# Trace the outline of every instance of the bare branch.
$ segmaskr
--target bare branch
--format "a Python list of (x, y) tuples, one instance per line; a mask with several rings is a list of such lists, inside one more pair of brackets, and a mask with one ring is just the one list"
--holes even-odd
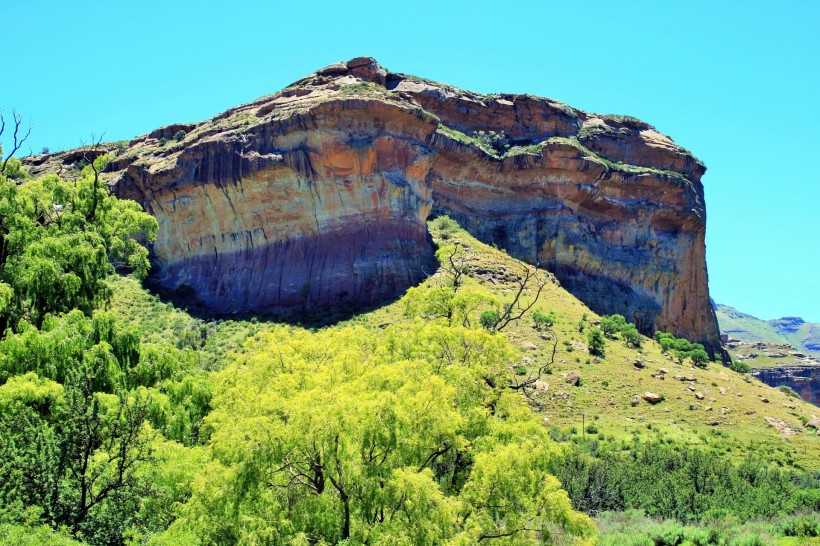
[[(88, 220), (92, 220), (95, 217), (99, 198), (98, 194), (99, 184), (99, 172), (97, 167), (95, 164), (95, 160), (98, 156), (96, 153), (106, 132), (105, 130), (96, 140), (93, 131), (91, 137), (92, 141), (92, 145), (89, 150), (85, 150), (83, 154), (83, 158), (91, 167), (94, 174), (93, 189), (92, 204), (91, 209), (86, 216)], [(94, 152), (90, 158), (88, 152)]]
[[(19, 138), (19, 132), (22, 121), (22, 115), (13, 110), (14, 129), (13, 136), (13, 147), (10, 153), (6, 157), (0, 169), (0, 173), (5, 173), (7, 164), (11, 158), (22, 146), (30, 136), (33, 127), (30, 123), (27, 133), (21, 138)], [(5, 128), (5, 121), (0, 114), (0, 121), (2, 121), (2, 125), (0, 129), (0, 135)]]
[[(523, 317), (523, 315), (533, 307), (538, 300), (543, 289), (546, 285), (546, 281), (538, 276), (537, 269), (533, 271), (527, 267), (523, 278), (518, 279), (519, 286), (512, 302), (505, 307), (504, 311), (498, 318), (493, 325), (493, 330), (500, 331), (510, 323)], [(528, 289), (528, 285), (533, 278), (538, 278), (537, 291), (535, 296), (529, 304), (525, 305), (521, 305), (521, 297), (526, 289)]]

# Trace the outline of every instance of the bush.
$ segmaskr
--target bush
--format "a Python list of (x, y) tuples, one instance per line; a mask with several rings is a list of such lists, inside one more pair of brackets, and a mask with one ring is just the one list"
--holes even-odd
[(783, 385), (776, 388), (785, 394), (789, 397), (794, 398), (800, 398), (800, 396), (795, 390), (790, 387), (786, 385)]
[(498, 312), (493, 310), (489, 310), (481, 313), (479, 320), (481, 325), (486, 329), (490, 330), (494, 327), (497, 322), (499, 318)]
[(173, 139), (176, 141), (181, 141), (185, 138), (187, 133), (183, 130), (180, 130), (173, 135)]
[(534, 311), (532, 315), (533, 320), (535, 329), (540, 330), (545, 327), (553, 327), (555, 319), (554, 314), (550, 312), (546, 314), (539, 311)]
[(622, 315), (616, 314), (605, 316), (601, 319), (601, 329), (605, 336), (610, 338), (614, 338), (615, 334), (621, 331), (627, 324), (625, 319)]
[(700, 368), (706, 368), (707, 363), (709, 362), (709, 356), (707, 352), (703, 349), (698, 348), (690, 352), (689, 356), (693, 362), (694, 365)]
[(751, 371), (751, 367), (747, 364), (742, 362), (734, 362), (730, 365), (730, 369), (736, 372), (741, 373), (748, 373)]
[(627, 345), (636, 348), (640, 348), (642, 343), (641, 336), (636, 327), (632, 324), (627, 324), (621, 329), (621, 333)]
[(508, 140), (503, 131), (499, 133), (492, 131), (487, 132), (481, 131), (477, 131), (472, 134), (474, 139), (478, 141), (479, 145), (483, 148), (493, 151), (498, 155), (503, 155), (510, 147)]
[(798, 537), (816, 537), (820, 536), (820, 515), (816, 514), (806, 515), (789, 518), (782, 522), (780, 526), (780, 530), (785, 536)]
[(605, 357), (605, 338), (601, 331), (597, 329), (592, 329), (588, 335), (588, 345), (589, 353), (594, 356)]

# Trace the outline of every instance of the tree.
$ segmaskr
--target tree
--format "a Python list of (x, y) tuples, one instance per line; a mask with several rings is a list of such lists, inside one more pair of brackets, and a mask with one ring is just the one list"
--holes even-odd
[(535, 330), (541, 330), (546, 327), (552, 327), (554, 323), (555, 319), (553, 312), (548, 313), (544, 313), (540, 311), (536, 310), (532, 314)]
[(692, 359), (694, 365), (701, 368), (705, 368), (709, 360), (709, 355), (703, 348), (697, 348), (689, 353), (689, 357)]
[(588, 334), (588, 348), (591, 355), (601, 357), (605, 357), (605, 338), (601, 331), (597, 329), (592, 329)]
[[(15, 111), (13, 111), (12, 117), (14, 125), (12, 150), (8, 153), (0, 166), (0, 174), (6, 175), (9, 162), (17, 151), (19, 150), (31, 134), (32, 126), (30, 125), (25, 135), (20, 134), (20, 128), (22, 124), (22, 115)], [(0, 112), (0, 136), (2, 136), (6, 129), (6, 122), (1, 110)], [(2, 159), (2, 148), (0, 148), (0, 159)], [(14, 171), (19, 172), (19, 163), (16, 170)]]
[(612, 338), (626, 326), (626, 320), (621, 314), (614, 314), (612, 315), (602, 317), (600, 326), (602, 331), (607, 338)]
[(627, 345), (636, 348), (640, 348), (642, 343), (642, 339), (640, 334), (636, 327), (632, 324), (626, 324), (621, 330), (622, 337)]
[[(56, 426), (60, 440), (60, 468), (62, 476), (58, 495), (56, 520), (92, 536), (107, 536), (111, 538), (99, 542), (113, 542), (127, 526), (127, 522), (135, 516), (139, 498), (144, 494), (143, 487), (137, 477), (138, 466), (151, 462), (149, 438), (144, 428), (147, 414), (147, 401), (137, 394), (107, 395), (94, 391), (95, 371), (84, 366), (70, 377), (65, 387), (65, 408)], [(113, 517), (118, 524), (115, 529), (108, 520)]]
[(120, 200), (110, 194), (106, 185), (99, 183), (98, 172), (103, 168), (108, 158), (100, 156), (84, 169), (82, 178), (72, 184), (52, 175), (18, 186), (0, 173), (0, 338), (10, 328), (15, 331), (22, 320), (40, 328), (47, 314), (66, 313), (76, 308), (88, 316), (109, 297), (109, 290), (103, 281), (115, 266), (130, 271), (139, 277), (146, 276), (149, 266), (146, 249), (140, 244), (141, 240), (152, 241), (158, 223), (135, 202)]
[(545, 539), (547, 525), (558, 525), (573, 535), (588, 536), (595, 532), (588, 518), (572, 510), (568, 497), (547, 468), (558, 452), (540, 422), (502, 380), (517, 355), (506, 340), (487, 331), (418, 320), (409, 328), (388, 327), (375, 338), (360, 326), (312, 333), (279, 326), (260, 336), (256, 348), (219, 374), (218, 387), (208, 425), (215, 431), (208, 446), (216, 457), (167, 535), (183, 542), (186, 536), (213, 543), (282, 541), (420, 544), (454, 543), (473, 544), (498, 537), (516, 543)]
[[(521, 319), (537, 302), (548, 281), (538, 272), (537, 268), (532, 268), (528, 266), (524, 266), (524, 271), (516, 279), (517, 288), (510, 303), (504, 305), (502, 310), (498, 313), (498, 317), (490, 329), (499, 332), (511, 323)], [(524, 294), (534, 292), (529, 301), (523, 299)]]

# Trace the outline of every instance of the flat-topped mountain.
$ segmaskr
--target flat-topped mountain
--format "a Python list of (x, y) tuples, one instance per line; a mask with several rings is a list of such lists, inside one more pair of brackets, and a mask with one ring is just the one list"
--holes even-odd
[[(586, 113), (554, 100), (526, 95), (482, 95), (384, 69), (372, 58), (364, 57), (326, 67), (276, 93), (227, 111), (205, 122), (167, 126), (128, 142), (101, 148), (116, 154), (105, 173), (117, 196), (138, 200), (159, 222), (159, 234), (152, 249), (157, 281), (170, 289), (182, 288), (219, 313), (330, 305), (368, 306), (390, 299), (432, 272), (433, 249), (425, 221), (432, 215), (450, 215), (479, 239), (553, 272), (562, 284), (598, 313), (621, 313), (647, 334), (661, 329), (717, 349), (720, 337), (708, 290), (704, 240), (706, 215), (701, 181), (705, 168), (694, 156), (649, 125), (634, 118)], [(77, 161), (75, 151), (27, 159), (27, 166), (33, 173), (53, 171)]]

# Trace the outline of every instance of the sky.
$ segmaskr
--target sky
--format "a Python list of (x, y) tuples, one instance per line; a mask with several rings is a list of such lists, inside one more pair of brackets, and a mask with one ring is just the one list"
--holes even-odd
[(0, 0), (0, 106), (7, 118), (15, 108), (34, 129), (22, 155), (48, 147), (52, 151), (76, 147), (105, 132), (105, 140), (126, 140), (166, 124), (207, 119), (224, 110), (275, 91), (317, 69), (340, 60), (369, 54), (390, 70), (426, 77), (478, 92), (528, 93), (554, 98), (586, 111), (631, 115), (646, 120), (706, 163), (707, 255), (712, 299), (764, 319), (795, 315), (820, 323), (820, 171), (814, 163), (820, 154), (820, 1), (598, 2), (594, 1), (486, 2), (480, 1), (384, 2), (162, 1), (66, 1)]

